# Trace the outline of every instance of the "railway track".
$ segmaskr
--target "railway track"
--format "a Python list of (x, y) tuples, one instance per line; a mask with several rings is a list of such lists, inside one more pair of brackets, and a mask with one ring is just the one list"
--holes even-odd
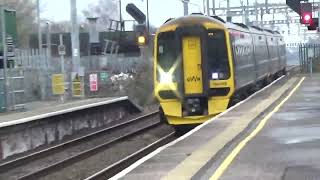
[(126, 157), (127, 158), (122, 159), (100, 171), (85, 179), (86, 180), (104, 180), (110, 178), (118, 173), (122, 170), (128, 167), (133, 163), (139, 159), (155, 150), (159, 147), (168, 143), (175, 139), (176, 137), (174, 132), (173, 132), (153, 143), (146, 147)]
[[(94, 146), (88, 146), (88, 148), (80, 152), (74, 153), (72, 155), (56, 161), (49, 164), (40, 166), (39, 167), (29, 168), (32, 170), (25, 170), (24, 174), (19, 174), (13, 179), (19, 179), (23, 180), (28, 179), (37, 179), (58, 171), (73, 164), (91, 156), (108, 148), (110, 148), (114, 145), (127, 139), (131, 137), (136, 136), (161, 125), (163, 125), (163, 123), (154, 120), (158, 114), (158, 111), (156, 111), (151, 113), (131, 120), (108, 128), (103, 129), (98, 131), (52, 147), (34, 153), (11, 161), (0, 164), (0, 174), (4, 173), (13, 172), (15, 175), (14, 170), (23, 167), (28, 167), (30, 163), (36, 164), (35, 161), (40, 161), (44, 158), (56, 155), (69, 149), (82, 144), (90, 142), (98, 138), (102, 138), (105, 136), (109, 136), (119, 130), (121, 135)], [(166, 138), (162, 139), (164, 140), (157, 142), (160, 143), (166, 143)], [(134, 130), (128, 132), (128, 128), (134, 127), (135, 126)], [(149, 148), (149, 150), (157, 146), (155, 144)], [(140, 152), (140, 155), (147, 152), (148, 151)], [(139, 128), (135, 127), (138, 126)]]

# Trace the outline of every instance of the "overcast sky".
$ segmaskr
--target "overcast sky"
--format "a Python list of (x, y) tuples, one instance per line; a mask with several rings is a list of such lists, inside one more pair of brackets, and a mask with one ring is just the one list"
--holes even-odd
[[(183, 15), (183, 11), (182, 4), (179, 0), (149, 0), (149, 11), (151, 24), (160, 25), (166, 20), (171, 17), (175, 17)], [(44, 10), (41, 14), (43, 18), (48, 18), (55, 21), (66, 20), (70, 19), (70, 3), (66, 0), (54, 0), (56, 1), (48, 0), (41, 0), (41, 3)], [(143, 0), (122, 0), (122, 11), (124, 19), (133, 19), (125, 12), (125, 6), (129, 3), (133, 3), (144, 12), (146, 12), (146, 0), (142, 1)], [(95, 3), (99, 0), (77, 0), (78, 15), (82, 16), (82, 10), (86, 8), (90, 4)], [(190, 8), (198, 11), (200, 7), (194, 5), (190, 5)], [(198, 3), (202, 0), (192, 0), (196, 3)], [(119, 1), (117, 0), (105, 0), (108, 1)]]
[[(183, 15), (183, 6), (180, 0), (149, 0), (149, 5), (150, 19), (151, 23), (157, 27), (164, 23), (168, 18), (174, 17), (178, 17)], [(43, 9), (41, 14), (42, 18), (46, 18), (50, 19), (54, 21), (69, 20), (70, 18), (70, 5), (69, 0), (40, 0)], [(122, 0), (123, 7), (122, 8), (124, 19), (133, 19), (126, 13), (125, 8), (126, 4), (133, 3), (144, 12), (146, 12), (146, 0)], [(204, 10), (202, 5), (203, 0), (190, 0), (191, 4), (189, 6), (189, 12), (198, 12)], [(90, 4), (95, 3), (99, 0), (77, 0), (78, 15), (82, 16), (82, 10), (86, 8)], [(215, 0), (216, 4), (216, 7), (220, 6), (225, 8), (226, 4), (226, 0)], [(241, 0), (230, 0), (230, 6), (239, 6)], [(269, 2), (274, 3), (285, 3), (285, 0), (268, 0)], [(255, 3), (255, 0), (249, 0), (249, 4)], [(258, 0), (258, 2), (265, 2), (265, 0)], [(105, 0), (108, 1), (114, 1), (118, 2), (118, 0)], [(210, 1), (210, 7), (212, 4), (212, 0), (208, 0)], [(248, 1), (242, 0), (246, 3)]]

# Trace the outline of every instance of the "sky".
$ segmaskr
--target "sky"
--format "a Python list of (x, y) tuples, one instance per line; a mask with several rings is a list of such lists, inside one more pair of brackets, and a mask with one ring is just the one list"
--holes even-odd
[[(177, 17), (183, 15), (183, 8), (182, 4), (180, 0), (149, 0), (149, 8), (150, 20), (153, 25), (159, 26), (166, 21), (169, 17)], [(66, 20), (70, 19), (70, 6), (67, 0), (54, 0), (56, 1), (48, 0), (40, 0), (43, 8), (41, 15), (43, 19), (44, 18), (50, 19), (54, 21)], [(141, 11), (146, 12), (146, 0), (122, 0), (122, 8), (123, 18), (127, 20), (132, 19), (126, 12), (125, 7), (128, 3), (134, 3)], [(90, 4), (95, 3), (99, 0), (77, 0), (77, 7), (79, 16), (82, 16), (82, 10), (86, 8)], [(200, 7), (194, 5), (190, 5), (190, 10), (198, 11)], [(200, 2), (202, 0), (192, 0), (196, 3)], [(119, 1), (117, 0), (106, 0), (109, 1)], [(202, 10), (202, 5), (201, 8)]]
[[(157, 27), (164, 23), (167, 19), (182, 16), (183, 14), (183, 5), (181, 0), (149, 0), (149, 8), (150, 20), (151, 24)], [(53, 21), (70, 20), (70, 5), (69, 0), (40, 0), (41, 5), (42, 9), (41, 16), (43, 18), (49, 19)], [(132, 18), (126, 13), (125, 8), (126, 4), (133, 3), (144, 12), (146, 12), (146, 0), (122, 0), (122, 11), (124, 19), (128, 20)], [(189, 9), (189, 13), (203, 11), (203, 0), (190, 0)], [(77, 0), (77, 5), (78, 13), (81, 18), (82, 14), (82, 10), (88, 7), (89, 4), (95, 3), (99, 0)], [(226, 0), (215, 0), (216, 4), (216, 7), (226, 7)], [(240, 6), (240, 1), (244, 1), (246, 4), (246, 0), (230, 0), (230, 6)], [(285, 0), (267, 0), (271, 3), (285, 3)], [(254, 4), (255, 0), (249, 0), (249, 4)], [(259, 2), (265, 2), (265, 0), (257, 0)], [(118, 2), (118, 0), (105, 0), (108, 1), (114, 1)], [(211, 7), (212, 5), (212, 0), (209, 0)]]
[[(150, 24), (156, 27), (161, 26), (167, 19), (172, 18), (183, 16), (183, 5), (181, 0), (149, 0), (149, 4)], [(70, 20), (70, 0), (40, 0), (41, 6), (42, 7), (41, 18), (49, 19), (53, 21), (59, 21)], [(299, 37), (301, 31), (302, 32), (305, 31), (306, 27), (298, 27), (297, 24), (292, 24), (288, 26), (282, 25), (275, 28), (282, 33), (286, 39), (294, 34)], [(122, 0), (122, 12), (124, 20), (132, 20), (132, 17), (126, 12), (125, 7), (129, 3), (133, 3), (142, 11), (146, 14), (146, 0)], [(89, 4), (94, 4), (98, 2), (98, 0), (77, 0), (77, 6), (79, 18), (83, 21), (85, 20), (81, 11), (87, 8)], [(203, 0), (190, 0), (189, 9), (189, 13), (203, 11)], [(230, 7), (239, 6), (241, 5), (241, 1), (246, 4), (247, 0), (230, 0)], [(227, 0), (215, 0), (216, 7), (227, 7)], [(232, 22), (242, 22), (243, 18), (240, 16), (232, 18)], [(267, 0), (270, 3), (280, 3), (285, 4), (285, 0)], [(272, 14), (264, 15), (264, 20), (272, 21)], [(281, 14), (274, 18), (277, 20), (285, 20), (285, 15)], [(250, 21), (255, 20), (255, 14), (249, 17)], [(253, 5), (256, 0), (249, 0), (249, 5)], [(265, 3), (266, 0), (261, 0), (257, 0), (258, 3)], [(114, 1), (118, 4), (119, 0), (105, 0), (108, 1)], [(209, 0), (210, 4), (211, 8), (213, 0)], [(320, 0), (314, 0), (315, 2), (319, 2)], [(272, 28), (267, 26), (265, 28)], [(289, 34), (289, 28), (291, 34)]]

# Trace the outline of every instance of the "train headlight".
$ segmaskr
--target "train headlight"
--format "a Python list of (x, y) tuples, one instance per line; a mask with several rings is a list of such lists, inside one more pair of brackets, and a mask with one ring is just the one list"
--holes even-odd
[(212, 78), (211, 76), (212, 80), (224, 80), (228, 78), (228, 74), (223, 72), (217, 73), (219, 72), (216, 72), (212, 73)]
[(171, 73), (167, 73), (163, 72), (164, 73), (160, 73), (160, 83), (172, 83), (173, 81), (173, 77)]
[(219, 79), (227, 79), (227, 76), (229, 76), (225, 73), (219, 73)]

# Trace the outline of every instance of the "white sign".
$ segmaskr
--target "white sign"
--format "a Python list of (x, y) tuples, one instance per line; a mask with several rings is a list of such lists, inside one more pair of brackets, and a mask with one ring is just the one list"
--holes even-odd
[(76, 57), (78, 56), (78, 49), (76, 48), (74, 49), (73, 50), (73, 56)]
[(89, 75), (90, 87), (90, 91), (94, 92), (98, 91), (98, 78), (97, 74), (91, 74)]
[(66, 55), (65, 46), (63, 45), (59, 45), (58, 48), (58, 52), (60, 56), (65, 55)]

